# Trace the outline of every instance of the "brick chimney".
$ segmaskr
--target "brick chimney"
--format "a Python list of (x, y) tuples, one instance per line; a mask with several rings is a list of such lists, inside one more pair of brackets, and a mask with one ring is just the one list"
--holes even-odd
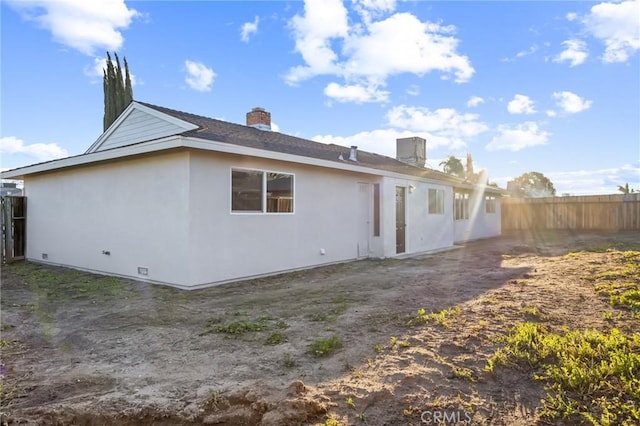
[(271, 130), (271, 114), (263, 108), (259, 107), (256, 107), (246, 114), (246, 125), (252, 127), (262, 130)]
[(426, 140), (419, 137), (409, 137), (407, 138), (401, 138), (397, 139), (397, 148), (396, 159), (409, 165), (420, 167), (424, 167), (426, 159)]

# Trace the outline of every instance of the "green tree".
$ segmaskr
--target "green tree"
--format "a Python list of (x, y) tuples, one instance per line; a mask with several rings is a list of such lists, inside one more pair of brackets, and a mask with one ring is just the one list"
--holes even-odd
[(513, 195), (519, 197), (543, 197), (554, 196), (556, 192), (552, 182), (540, 172), (528, 172), (507, 182), (507, 190)]
[(444, 173), (462, 178), (465, 178), (465, 170), (461, 160), (452, 155), (451, 155), (446, 159), (438, 164), (443, 168)]
[(117, 118), (133, 99), (132, 87), (128, 65), (126, 58), (124, 59), (125, 71), (124, 77), (117, 53), (114, 53), (115, 59), (115, 66), (108, 51), (107, 56), (106, 69), (103, 69), (104, 114), (103, 123), (103, 130), (106, 130)]
[(632, 193), (637, 192), (629, 187), (629, 183), (624, 184), (626, 185), (618, 185), (618, 191), (622, 192), (624, 194), (628, 194)]

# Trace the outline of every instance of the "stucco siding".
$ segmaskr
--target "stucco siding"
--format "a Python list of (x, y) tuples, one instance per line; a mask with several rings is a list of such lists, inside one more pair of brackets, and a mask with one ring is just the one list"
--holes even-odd
[(496, 213), (487, 213), (485, 195), (480, 191), (475, 191), (470, 195), (469, 206), (469, 220), (453, 220), (454, 242), (461, 242), (478, 239), (494, 237), (501, 235), (501, 207), (500, 198), (497, 198), (495, 203)]
[(183, 133), (185, 129), (135, 108), (129, 115), (108, 137), (100, 146), (97, 151), (100, 151), (117, 147), (128, 145), (135, 143)]
[[(470, 200), (470, 220), (453, 220), (453, 186), (434, 182), (336, 170), (290, 162), (194, 149), (176, 149), (119, 160), (31, 175), (25, 179), (25, 192), (28, 202), (27, 227), (27, 259), (190, 288), (368, 257), (387, 257), (431, 251), (452, 246), (454, 242), (500, 235), (500, 201), (496, 200), (496, 213), (486, 213), (484, 195), (473, 195)], [(261, 213), (232, 211), (232, 169), (293, 174), (294, 194), (292, 213)], [(401, 254), (396, 251), (396, 187), (405, 188), (405, 249)], [(379, 237), (373, 233), (374, 183), (380, 187)], [(443, 211), (429, 212), (429, 189), (441, 190)], [(145, 268), (147, 275), (139, 275), (139, 267)]]
[(471, 234), (471, 239), (475, 239), (495, 237), (501, 235), (501, 202), (499, 197), (496, 198), (495, 203), (495, 213), (486, 213), (486, 199), (483, 197), (479, 215), (478, 218), (474, 224)]
[[(411, 209), (408, 210), (409, 226), (407, 231), (408, 245), (408, 252), (412, 253), (428, 251), (439, 249), (451, 246), (453, 241), (452, 226), (452, 188), (447, 186), (428, 184), (415, 182), (410, 184), (415, 188), (407, 194), (411, 203)], [(429, 213), (428, 209), (429, 205), (428, 194), (430, 189), (442, 190), (444, 194), (443, 205), (444, 208), (442, 213)]]
[[(259, 275), (354, 259), (358, 257), (357, 232), (357, 200), (358, 182), (367, 182), (368, 176), (345, 172), (329, 172), (321, 168), (240, 156), (194, 152), (191, 157), (191, 177), (190, 248), (189, 265), (191, 273), (190, 284), (194, 286)], [(231, 212), (231, 168), (242, 169), (251, 169), (294, 174), (294, 213), (243, 213)]]
[[(129, 160), (30, 176), (24, 181), (28, 204), (27, 225), (27, 259), (74, 267), (94, 271), (181, 285), (187, 276), (187, 266), (188, 152), (163, 154)], [(148, 268), (148, 276), (138, 276), (138, 266)]]
[[(444, 185), (440, 185), (418, 181), (393, 178), (384, 178), (384, 185), (384, 257), (392, 257), (401, 254), (420, 253), (453, 246), (452, 215), (452, 187)], [(405, 253), (396, 253), (396, 187), (405, 187), (405, 219), (406, 223), (405, 236)], [(442, 214), (429, 214), (428, 209), (428, 189), (441, 189), (444, 193), (444, 210)]]

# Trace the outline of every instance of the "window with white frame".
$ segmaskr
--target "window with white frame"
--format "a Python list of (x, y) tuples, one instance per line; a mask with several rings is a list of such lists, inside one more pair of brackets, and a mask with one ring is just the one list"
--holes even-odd
[(290, 174), (254, 170), (232, 169), (231, 190), (231, 212), (279, 213), (293, 213), (294, 181), (294, 176)]
[(428, 189), (428, 214), (444, 214), (444, 190), (440, 189)]
[(454, 204), (453, 208), (454, 214), (454, 220), (469, 220), (469, 193), (463, 192), (454, 191)]
[(493, 214), (496, 213), (496, 197), (494, 196), (485, 196), (485, 212), (489, 214)]

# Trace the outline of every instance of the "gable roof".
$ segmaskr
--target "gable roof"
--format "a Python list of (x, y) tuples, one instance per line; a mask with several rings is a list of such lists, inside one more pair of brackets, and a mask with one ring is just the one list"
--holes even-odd
[[(138, 102), (132, 102), (132, 106), (128, 106), (91, 146), (85, 153), (95, 152), (102, 150), (130, 145), (137, 143), (179, 134), (198, 128), (195, 124), (187, 122), (159, 112), (153, 108), (149, 108)], [(146, 129), (143, 133), (139, 129)]]
[(349, 161), (350, 148), (338, 145), (321, 143), (277, 132), (264, 130), (175, 110), (142, 102), (137, 102), (143, 105), (183, 121), (197, 125), (199, 128), (180, 133), (184, 136), (237, 145), (264, 150), (337, 162), (347, 162), (356, 165), (408, 175), (439, 180), (455, 184), (464, 184), (463, 180), (432, 169), (422, 168), (409, 165), (393, 158), (361, 150), (357, 150), (357, 162)]
[[(128, 149), (127, 155), (150, 152), (161, 148), (147, 147), (147, 143), (160, 141), (165, 137), (179, 137), (203, 141), (214, 148), (214, 143), (219, 147), (220, 143), (233, 146), (248, 148), (255, 152), (264, 151), (339, 163), (347, 166), (351, 169), (361, 167), (369, 170), (373, 169), (434, 180), (453, 185), (460, 188), (473, 188), (473, 184), (462, 179), (431, 169), (412, 166), (390, 157), (357, 149), (357, 161), (349, 161), (350, 148), (338, 145), (321, 143), (272, 131), (268, 131), (176, 110), (139, 101), (133, 101), (118, 118), (91, 146), (85, 153), (77, 156), (37, 164), (3, 172), (6, 177), (19, 178), (23, 175), (126, 156), (122, 153), (112, 154), (119, 149)], [(115, 143), (109, 139), (113, 134), (117, 135), (122, 124), (129, 118), (134, 117), (136, 110), (152, 115), (154, 121), (148, 121), (151, 126), (159, 117), (172, 125), (162, 134), (157, 134), (145, 139), (129, 139), (129, 143), (119, 140)], [(492, 192), (502, 193), (504, 190), (494, 187), (485, 187)], [(180, 143), (175, 143), (168, 147), (187, 146)]]

